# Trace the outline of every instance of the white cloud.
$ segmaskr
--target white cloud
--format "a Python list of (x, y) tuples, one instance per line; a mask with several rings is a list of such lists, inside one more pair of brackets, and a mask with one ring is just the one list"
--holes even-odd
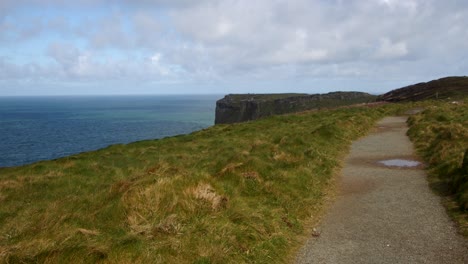
[(138, 47), (147, 47), (152, 48), (157, 47), (161, 39), (162, 27), (161, 23), (156, 15), (149, 12), (139, 11), (133, 15), (131, 21), (132, 25), (131, 29), (133, 32), (135, 42)]
[(272, 53), (266, 55), (264, 61), (267, 62), (279, 64), (283, 64), (308, 62), (312, 62), (321, 61), (327, 59), (328, 53), (327, 49), (321, 48), (317, 48), (309, 47), (308, 38), (308, 32), (303, 29), (297, 29), (291, 37), (290, 41), (285, 41), (282, 47), (276, 50), (272, 51)]
[(387, 38), (382, 38), (375, 54), (375, 58), (380, 59), (393, 59), (402, 58), (407, 55), (408, 55), (409, 51), (408, 51), (406, 43), (402, 41), (394, 43), (393, 43)]
[(164, 76), (166, 76), (170, 74), (170, 70), (161, 63), (161, 56), (163, 56), (159, 53), (156, 53), (150, 57), (151, 65), (150, 64), (151, 70), (152, 70), (156, 72), (158, 74)]
[(398, 9), (405, 9), (410, 12), (414, 12), (417, 11), (420, 1), (418, 0), (377, 0), (381, 3), (393, 10)]
[(222, 20), (218, 22), (216, 26), (216, 34), (218, 37), (222, 37), (228, 35), (232, 29), (233, 27), (233, 23), (227, 20), (221, 19)]
[[(293, 82), (308, 78), (384, 78), (390, 75), (394, 78), (404, 78), (408, 75), (425, 77), (443, 74), (453, 75), (468, 71), (466, 60), (468, 56), (468, 1), (454, 0), (441, 1), (429, 0), (258, 0), (150, 1), (87, 0), (83, 3), (54, 0), (37, 1), (5, 0), (0, 4), (0, 21), (0, 56), (13, 58), (1, 61), (2, 78), (54, 78), (58, 80), (149, 80), (207, 83), (215, 81), (248, 79), (263, 80), (288, 79)], [(45, 17), (29, 17), (24, 14), (39, 7), (40, 2), (56, 11)], [(15, 57), (27, 50), (29, 56)]]
[(113, 13), (96, 21), (88, 21), (88, 29), (84, 33), (85, 37), (89, 38), (90, 43), (92, 47), (99, 49), (106, 48), (120, 48), (125, 49), (134, 47), (134, 41), (130, 34), (127, 30), (125, 26), (124, 16), (118, 12), (117, 13)]
[(160, 80), (166, 78), (173, 77), (174, 73), (172, 65), (164, 65), (161, 53), (155, 53), (147, 58), (131, 58), (117, 59), (111, 56), (93, 52), (89, 50), (82, 50), (69, 43), (55, 43), (50, 45), (47, 54), (53, 58), (56, 63), (57, 74), (55, 79), (64, 80), (68, 79), (85, 81), (94, 80), (117, 80), (121, 79), (136, 80)]
[[(391, 0), (383, 1), (377, 0), (355, 1), (307, 1), (303, 0), (281, 1), (259, 1), (254, 3), (243, 1), (223, 1), (216, 3), (207, 3), (174, 13), (174, 19), (179, 30), (183, 33), (188, 43), (196, 43), (202, 46), (203, 54), (194, 55), (190, 58), (212, 59), (209, 66), (219, 72), (232, 71), (238, 73), (243, 70), (250, 73), (257, 70), (263, 71), (279, 64), (295, 64), (295, 72), (308, 71), (304, 64), (313, 63), (315, 68), (330, 69), (327, 65), (332, 64), (340, 68), (346, 63), (366, 61), (369, 68), (350, 72), (371, 73), (375, 63), (382, 60), (396, 62), (409, 59), (418, 60), (425, 58), (435, 59), (436, 54), (448, 52), (441, 50), (438, 43), (443, 43), (444, 47), (464, 45), (463, 36), (449, 35), (447, 28), (454, 28), (454, 24), (459, 26), (458, 33), (468, 21), (468, 17), (458, 15), (459, 20), (455, 22), (451, 19), (456, 8), (459, 13), (462, 9), (451, 1), (452, 6), (434, 0), (407, 0), (403, 1)], [(219, 27), (225, 23), (230, 26), (221, 35)], [(208, 64), (199, 62), (197, 67), (204, 67)], [(409, 73), (406, 69), (401, 69), (401, 75)], [(464, 4), (464, 15), (468, 7)], [(196, 50), (191, 51), (196, 54)]]

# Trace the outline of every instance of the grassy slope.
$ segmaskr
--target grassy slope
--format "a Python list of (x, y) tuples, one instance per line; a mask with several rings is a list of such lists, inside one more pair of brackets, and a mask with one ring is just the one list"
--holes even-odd
[(322, 203), (326, 186), (352, 141), (366, 133), (377, 120), (400, 106), (386, 106), (377, 108), (353, 108), (273, 117), (254, 122), (231, 125), (220, 125), (187, 135), (123, 145), (116, 145), (101, 150), (15, 168), (0, 168), (0, 262), (18, 263), (31, 262), (63, 262), (86, 263), (100, 261), (107, 263), (230, 263), (253, 262), (263, 263), (284, 262), (304, 232), (304, 226), (317, 211)]
[(428, 165), (429, 179), (431, 186), (438, 194), (443, 196), (443, 201), (448, 210), (449, 214), (457, 221), (463, 234), (468, 237), (468, 165), (465, 160), (465, 169), (461, 169), (464, 159), (464, 155), (468, 155), (468, 100), (463, 104), (455, 104), (440, 102), (435, 102), (423, 112), (421, 114), (411, 117), (408, 122), (410, 126), (408, 134), (414, 143), (417, 149)]
[(468, 96), (468, 77), (463, 76), (461, 77), (447, 77), (436, 80), (434, 80), (424, 83), (420, 83), (393, 90), (383, 95), (379, 96), (377, 100), (380, 100), (392, 102), (417, 101), (426, 100), (462, 100)]

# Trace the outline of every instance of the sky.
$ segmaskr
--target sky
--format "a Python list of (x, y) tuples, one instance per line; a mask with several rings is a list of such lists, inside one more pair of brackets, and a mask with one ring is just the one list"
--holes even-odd
[(55, 0), (0, 0), (0, 96), (23, 95), (145, 94), (216, 94), (239, 93), (279, 93), (283, 92), (322, 93), (333, 91), (362, 91), (379, 95), (395, 88), (448, 76), (466, 76), (468, 71), (468, 1), (464, 0), (220, 0), (85, 0), (77, 1)]

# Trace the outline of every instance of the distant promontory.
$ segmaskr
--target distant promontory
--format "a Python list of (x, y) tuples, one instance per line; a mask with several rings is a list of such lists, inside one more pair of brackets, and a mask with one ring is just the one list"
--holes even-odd
[(376, 96), (367, 93), (359, 92), (332, 92), (325, 94), (231, 94), (227, 95), (222, 99), (218, 100), (216, 104), (216, 111), (215, 124), (219, 124), (243, 122), (257, 119), (273, 115), (283, 114), (323, 108), (341, 106), (375, 101)]
[(316, 109), (327, 108), (332, 108), (349, 105), (374, 102), (378, 101), (383, 102), (400, 102), (430, 100), (456, 100), (468, 96), (468, 77), (464, 76), (458, 77), (447, 77), (423, 83), (416, 84), (393, 90), (380, 96), (377, 96), (361, 92), (334, 92), (323, 94), (230, 94), (217, 101), (216, 106), (216, 111), (215, 124), (235, 123), (248, 121), (274, 115), (284, 114)]

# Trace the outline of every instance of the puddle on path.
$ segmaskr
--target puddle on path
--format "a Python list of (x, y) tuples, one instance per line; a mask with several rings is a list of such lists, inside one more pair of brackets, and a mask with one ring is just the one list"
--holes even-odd
[(400, 159), (391, 159), (387, 160), (382, 160), (377, 162), (388, 167), (401, 167), (410, 168), (417, 167), (421, 165), (421, 162), (416, 161), (412, 160)]

